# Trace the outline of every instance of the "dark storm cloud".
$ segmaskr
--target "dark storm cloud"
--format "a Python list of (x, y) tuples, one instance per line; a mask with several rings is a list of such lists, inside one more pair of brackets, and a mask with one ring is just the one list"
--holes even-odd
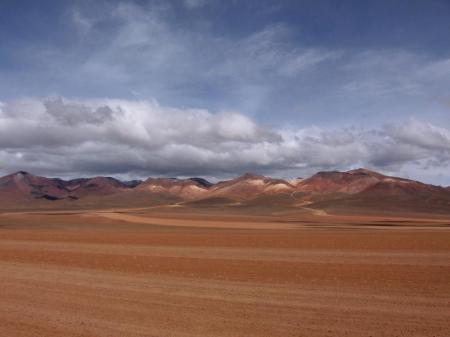
[(94, 109), (82, 104), (77, 103), (65, 102), (60, 98), (45, 101), (44, 104), (47, 113), (64, 125), (73, 126), (80, 124), (102, 124), (108, 121), (112, 121), (114, 117), (114, 114), (120, 113), (120, 111), (115, 111), (107, 106), (100, 106)]

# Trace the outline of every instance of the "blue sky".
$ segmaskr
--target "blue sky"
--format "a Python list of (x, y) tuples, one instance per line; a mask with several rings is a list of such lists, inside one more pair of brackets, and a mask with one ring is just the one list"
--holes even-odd
[[(24, 1), (1, 0), (0, 5), (0, 123), (0, 158), (5, 163), (0, 173), (16, 169), (29, 169), (38, 173), (59, 175), (110, 174), (134, 176), (157, 175), (190, 175), (225, 176), (248, 170), (283, 176), (306, 175), (321, 169), (345, 169), (361, 166), (441, 184), (450, 184), (450, 39), (450, 1), (225, 1), (211, 0), (147, 1)], [(29, 143), (9, 140), (12, 126), (17, 132), (29, 132)], [(143, 128), (138, 144), (122, 134)], [(72, 131), (79, 127), (70, 146), (63, 137), (69, 125)], [(109, 157), (108, 151), (125, 154), (121, 160)], [(207, 132), (185, 120), (206, 124)], [(54, 128), (62, 138), (46, 134)], [(68, 152), (75, 154), (62, 166)], [(128, 130), (119, 130), (117, 125), (126, 125)], [(159, 135), (161, 124), (168, 130)]]

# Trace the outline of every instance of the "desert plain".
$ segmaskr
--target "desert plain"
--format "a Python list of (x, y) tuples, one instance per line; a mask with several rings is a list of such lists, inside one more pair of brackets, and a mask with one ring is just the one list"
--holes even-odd
[(377, 215), (339, 215), (311, 210), (248, 210), (244, 211), (210, 207), (161, 207), (117, 209), (4, 211), (0, 214), (0, 336), (12, 337), (81, 336), (174, 336), (247, 336), (424, 336), (447, 337), (450, 332), (450, 219), (429, 214)]

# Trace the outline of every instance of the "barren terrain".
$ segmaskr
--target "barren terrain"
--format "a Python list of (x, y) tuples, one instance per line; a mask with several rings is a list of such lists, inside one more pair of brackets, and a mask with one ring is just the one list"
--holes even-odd
[(0, 336), (121, 336), (382, 336), (447, 336), (450, 329), (450, 220), (430, 215), (392, 216), (339, 216), (317, 211), (257, 213), (210, 209), (156, 207), (138, 209), (14, 212), (0, 213)]

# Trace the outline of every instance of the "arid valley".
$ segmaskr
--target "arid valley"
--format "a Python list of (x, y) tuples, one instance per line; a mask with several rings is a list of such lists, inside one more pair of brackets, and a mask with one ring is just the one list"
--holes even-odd
[(450, 337), (450, 0), (47, 0), (0, 0), (0, 337)]
[[(134, 207), (106, 207), (102, 197), (112, 202), (119, 191), (106, 196), (104, 185), (96, 207), (93, 201), (41, 199), (35, 192), (30, 196), (26, 186), (50, 192), (52, 181), (20, 172), (3, 179), (3, 187), (12, 196), (11, 189), (19, 187), (16, 197), (28, 200), (27, 207), (4, 209), (0, 214), (0, 336), (31, 336), (231, 336), (448, 336), (450, 295), (450, 217), (443, 212), (394, 211), (365, 214), (355, 206), (354, 212), (330, 209), (280, 204), (281, 198), (272, 196), (270, 207), (265, 197), (249, 203), (239, 193), (241, 204), (220, 199), (198, 202), (173, 200), (169, 203), (161, 189), (146, 195), (147, 200), (157, 200), (156, 204), (143, 207), (141, 197), (128, 197), (128, 202), (141, 204)], [(348, 173), (336, 180), (336, 174), (324, 174), (336, 184), (325, 184), (322, 178), (318, 184), (322, 189), (337, 184), (355, 184), (354, 179), (372, 183), (365, 171), (355, 177)], [(247, 196), (255, 186), (260, 189), (263, 183), (248, 183), (258, 178), (248, 175), (233, 182)]]

